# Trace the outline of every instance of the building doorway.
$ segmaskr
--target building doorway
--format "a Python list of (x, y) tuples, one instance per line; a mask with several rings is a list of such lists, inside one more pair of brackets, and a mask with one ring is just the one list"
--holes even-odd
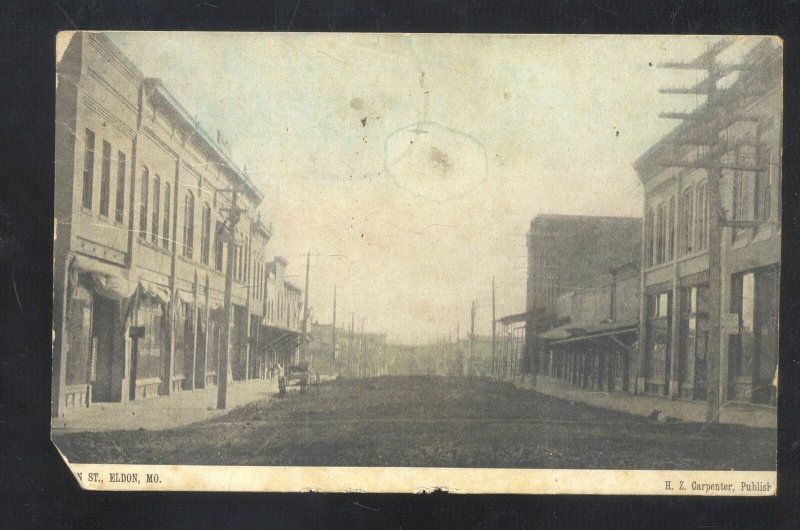
[(93, 297), (91, 369), (92, 400), (100, 402), (118, 401), (119, 388), (115, 393), (114, 382), (114, 366), (115, 362), (114, 347), (115, 318), (117, 311), (117, 304), (112, 300), (96, 294)]

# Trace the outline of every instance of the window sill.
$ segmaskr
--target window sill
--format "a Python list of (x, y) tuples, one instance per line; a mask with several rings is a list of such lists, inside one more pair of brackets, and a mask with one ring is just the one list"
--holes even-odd
[(730, 248), (734, 250), (742, 248), (746, 246), (751, 242), (753, 238), (751, 234), (743, 235), (738, 237), (732, 241)]
[(137, 238), (139, 245), (158, 252), (167, 256), (171, 256), (172, 252), (164, 248), (157, 244), (155, 244), (148, 240), (140, 237)]
[(664, 262), (659, 264), (653, 265), (643, 270), (648, 273), (652, 272), (659, 271), (657, 270), (665, 269), (673, 265), (674, 265), (674, 260), (672, 261)]

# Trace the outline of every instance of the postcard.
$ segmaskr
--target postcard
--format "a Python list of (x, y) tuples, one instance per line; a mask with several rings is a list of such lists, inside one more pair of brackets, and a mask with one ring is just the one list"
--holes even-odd
[(783, 90), (783, 42), (776, 37), (158, 32), (69, 31), (56, 38), (56, 78), (52, 439), (82, 488), (98, 490), (305, 491), (711, 495), (776, 495)]

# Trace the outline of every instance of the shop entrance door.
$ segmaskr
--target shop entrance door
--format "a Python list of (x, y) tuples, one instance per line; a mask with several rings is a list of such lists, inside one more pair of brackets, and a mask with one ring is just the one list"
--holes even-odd
[(114, 354), (113, 347), (114, 321), (116, 310), (116, 305), (114, 301), (95, 294), (93, 304), (93, 321), (92, 326), (94, 345), (94, 367), (92, 381), (92, 395), (93, 401), (107, 402), (114, 400), (113, 383)]

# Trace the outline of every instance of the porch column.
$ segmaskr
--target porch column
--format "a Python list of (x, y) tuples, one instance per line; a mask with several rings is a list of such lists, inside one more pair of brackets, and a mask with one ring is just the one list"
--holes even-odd
[(191, 321), (192, 331), (192, 370), (190, 384), (190, 389), (194, 390), (197, 386), (196, 380), (197, 366), (197, 343), (199, 308), (198, 304), (199, 294), (199, 283), (196, 268), (194, 273), (193, 290), (192, 317)]
[(646, 329), (647, 310), (646, 305), (647, 299), (645, 290), (646, 282), (646, 270), (649, 266), (647, 251), (647, 232), (648, 228), (647, 217), (647, 202), (645, 198), (643, 202), (643, 208), (644, 218), (642, 222), (641, 239), (641, 259), (639, 291), (639, 319), (638, 344), (635, 354), (635, 358), (632, 359), (635, 372), (634, 395), (644, 394), (645, 389)]
[[(680, 231), (676, 225), (672, 229), (675, 235), (672, 239), (673, 251), (672, 278), (671, 336), (670, 374), (668, 389), (669, 400), (673, 400), (679, 397), (679, 374), (680, 346), (680, 311), (681, 303), (680, 296), (678, 260), (681, 238)], [(672, 223), (679, 226), (678, 219), (682, 219), (682, 187), (683, 177), (679, 175), (675, 183), (676, 205)], [(693, 234), (683, 234), (687, 238), (693, 241)], [(687, 242), (683, 241), (685, 247)], [(694, 207), (692, 214), (694, 216)]]
[(63, 416), (65, 411), (64, 393), (67, 359), (66, 342), (66, 319), (68, 292), (69, 267), (72, 257), (69, 253), (64, 260), (55, 261), (54, 301), (53, 326), (54, 335), (53, 340), (53, 369), (51, 387), (51, 417)]

